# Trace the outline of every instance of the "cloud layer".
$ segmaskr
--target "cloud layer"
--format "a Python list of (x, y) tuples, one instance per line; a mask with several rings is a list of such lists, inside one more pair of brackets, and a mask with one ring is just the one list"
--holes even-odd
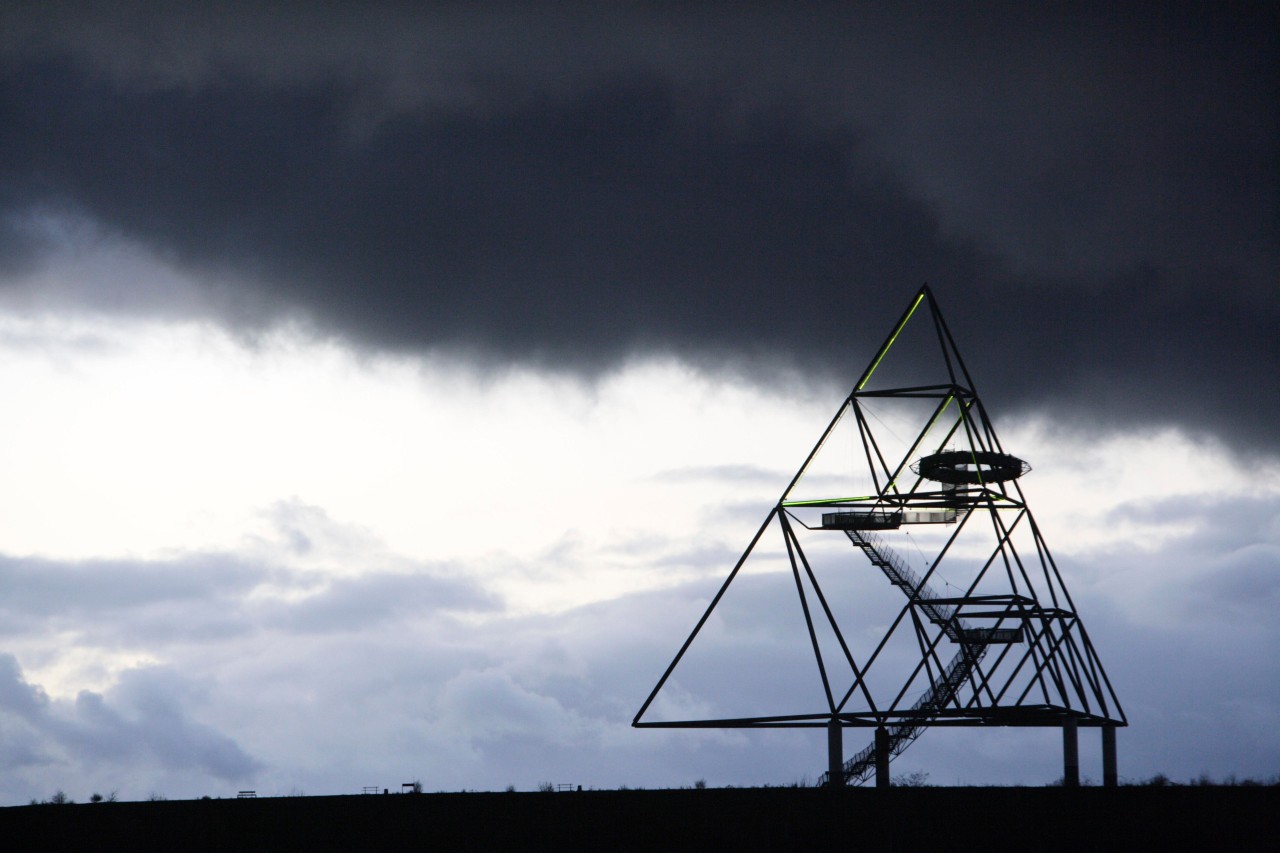
[(521, 360), (595, 373), (639, 352), (670, 351), (716, 363), (764, 360), (842, 382), (919, 282), (932, 281), (961, 340), (997, 342), (974, 359), (1002, 405), (1046, 408), (1081, 423), (1158, 421), (1211, 431), (1245, 447), (1262, 447), (1276, 417), (1277, 281), (1274, 43), (1265, 13), (1079, 12), (1031, 16), (983, 11), (958, 20), (808, 8), (786, 15), (707, 9), (668, 13), (645, 5), (587, 13), (415, 13), (396, 6), (359, 18), (289, 6), (215, 16), (194, 5), (155, 16), (28, 9), (12, 13), (2, 86), (3, 267), (13, 276), (57, 250), (28, 225), (34, 215), (89, 221), (102, 241), (128, 240), (214, 289), (226, 317), (244, 325), (297, 315), (368, 347), (407, 350), (451, 348), (485, 360)]
[[(293, 499), (265, 512), (266, 528), (237, 548), (129, 558), (71, 560), (7, 555), (0, 560), (0, 664), (0, 751), (10, 762), (0, 797), (12, 804), (64, 790), (79, 799), (117, 789), (122, 797), (223, 795), (251, 786), (264, 794), (339, 793), (421, 779), (429, 790), (532, 788), (544, 780), (599, 787), (812, 782), (825, 764), (820, 733), (633, 730), (628, 723), (733, 563), (766, 505), (742, 500), (776, 478), (731, 452), (703, 466), (654, 476), (657, 502), (674, 502), (693, 483), (703, 503), (691, 509), (697, 533), (667, 533), (660, 516), (613, 513), (609, 532), (565, 531), (536, 553), (511, 553), (500, 545), (457, 562), (396, 554), (369, 531)], [(1280, 542), (1274, 489), (1225, 456), (1200, 461), (1196, 444), (1169, 436), (1145, 438), (1145, 453), (1167, 461), (1184, 476), (1154, 477), (1141, 458), (1129, 471), (1126, 440), (1098, 449), (1022, 428), (1002, 436), (1044, 464), (1026, 482), (1030, 500), (1132, 725), (1120, 734), (1123, 777), (1270, 777), (1280, 756), (1275, 691), (1274, 564)], [(790, 576), (753, 575), (738, 582), (717, 625), (705, 631), (653, 709), (659, 718), (809, 710), (820, 696)], [(930, 732), (895, 764), (895, 772), (924, 769), (934, 783), (1046, 783), (1060, 775), (1060, 741), (1053, 730), (939, 731)], [(833, 603), (849, 615), (854, 653), (865, 655), (901, 602), (876, 573), (841, 546), (831, 556), (853, 569), (824, 584)], [(1096, 737), (1083, 739), (1084, 775), (1099, 777)], [(1230, 499), (1197, 489), (1208, 470)]]

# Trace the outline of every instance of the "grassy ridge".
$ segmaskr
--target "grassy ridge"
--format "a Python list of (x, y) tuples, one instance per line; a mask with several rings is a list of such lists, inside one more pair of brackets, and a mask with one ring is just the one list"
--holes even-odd
[(539, 793), (482, 793), (268, 798), (10, 807), (0, 810), (0, 834), (9, 839), (40, 839), (42, 849), (166, 847), (170, 849), (297, 849), (341, 846), (351, 849), (433, 845), (440, 849), (660, 849), (787, 848), (828, 843), (878, 850), (967, 849), (1147, 849), (1168, 844), (1177, 849), (1271, 850), (1280, 828), (1280, 788), (1189, 787), (1055, 788), (929, 788), (829, 791), (810, 789), (732, 789)]

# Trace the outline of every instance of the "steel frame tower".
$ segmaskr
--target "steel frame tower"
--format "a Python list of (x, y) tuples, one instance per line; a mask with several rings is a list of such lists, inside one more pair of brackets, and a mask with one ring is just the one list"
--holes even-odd
[[(1031, 467), (1003, 448), (929, 287), (924, 286), (913, 298), (635, 716), (636, 728), (828, 728), (828, 767), (818, 784), (889, 784), (888, 764), (930, 726), (1051, 726), (1063, 729), (1065, 785), (1078, 784), (1077, 729), (1082, 726), (1102, 729), (1105, 784), (1116, 785), (1115, 728), (1128, 725), (1123, 710), (1026, 501), (1019, 480)], [(824, 707), (788, 713), (691, 719), (645, 719), (731, 587), (766, 545), (785, 557), (804, 619)], [(849, 604), (829, 597), (823, 587), (857, 569), (868, 564), (901, 593), (896, 616), (880, 612), (875, 622), (888, 625), (878, 642), (863, 642), (866, 630), (847, 631)], [(873, 728), (873, 743), (847, 760), (843, 757), (843, 728)], [(855, 448), (852, 464), (835, 471), (827, 458), (838, 443)], [(852, 548), (832, 549), (831, 536), (846, 537)]]

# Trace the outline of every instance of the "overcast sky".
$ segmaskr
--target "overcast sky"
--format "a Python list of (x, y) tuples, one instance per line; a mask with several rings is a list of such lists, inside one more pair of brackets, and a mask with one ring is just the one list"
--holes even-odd
[[(192, 4), (8, 2), (0, 16), (0, 483), (0, 802), (118, 788), (123, 796), (356, 791), (420, 778), (429, 790), (532, 788), (542, 781), (604, 786), (790, 783), (825, 769), (825, 745), (804, 733), (636, 732), (629, 720), (896, 317), (922, 282), (930, 282), (1006, 446), (1032, 462), (1026, 492), (1133, 725), (1119, 736), (1122, 777), (1280, 774), (1280, 670), (1274, 614), (1280, 603), (1280, 294), (1276, 12), (1262, 4), (1055, 4), (1051, 11), (1011, 11), (1004, 3), (924, 12), (844, 4), (557, 4), (554, 11), (487, 5)], [(1062, 772), (1055, 731), (929, 732), (894, 765), (942, 781), (1047, 783)], [(736, 700), (777, 695), (764, 672)]]

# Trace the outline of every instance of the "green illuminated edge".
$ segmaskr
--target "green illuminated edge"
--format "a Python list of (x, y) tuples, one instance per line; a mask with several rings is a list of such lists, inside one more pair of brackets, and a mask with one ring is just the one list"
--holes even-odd
[(877, 496), (861, 496), (857, 497), (836, 498), (790, 501), (783, 501), (780, 505), (784, 507), (824, 506), (855, 502), (861, 502), (877, 500)]
[(863, 389), (874, 373), (878, 366), (893, 344), (926, 295), (922, 292), (917, 297), (911, 308), (895, 330), (893, 334), (877, 356), (873, 364), (857, 387), (858, 392)]

